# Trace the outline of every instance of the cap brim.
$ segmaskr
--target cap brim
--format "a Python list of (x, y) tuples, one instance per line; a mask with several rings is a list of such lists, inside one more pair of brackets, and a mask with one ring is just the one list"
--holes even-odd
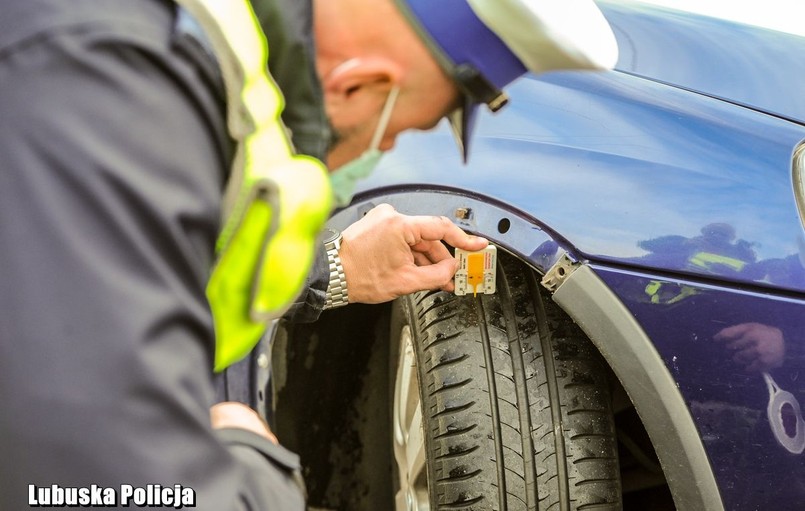
[(447, 116), (454, 136), (464, 163), (467, 163), (468, 159), (470, 141), (473, 133), (476, 121), (478, 108), (479, 104), (473, 101), (467, 96), (465, 96), (463, 105), (458, 108)]

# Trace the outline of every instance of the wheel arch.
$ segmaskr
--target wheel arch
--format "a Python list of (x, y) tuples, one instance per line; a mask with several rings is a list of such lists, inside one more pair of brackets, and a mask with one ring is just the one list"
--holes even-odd
[[(586, 263), (576, 265), (553, 291), (553, 300), (578, 324), (604, 357), (632, 401), (656, 450), (677, 508), (694, 511), (723, 511), (724, 507), (714, 474), (692, 417), (674, 380), (648, 336), (619, 299)], [(328, 225), (342, 230), (378, 204), (389, 203), (400, 212), (411, 215), (444, 215), (467, 231), (486, 237), (543, 276), (561, 262), (570, 244), (531, 216), (489, 198), (468, 191), (434, 187), (408, 186), (410, 187), (376, 189), (358, 196), (350, 207), (335, 212)]]
[(632, 315), (589, 265), (581, 264), (566, 276), (553, 294), (553, 299), (581, 328), (602, 354), (631, 399), (655, 448), (677, 508), (698, 511), (723, 511), (724, 507), (712, 468), (693, 420), (675, 381), (648, 337)]

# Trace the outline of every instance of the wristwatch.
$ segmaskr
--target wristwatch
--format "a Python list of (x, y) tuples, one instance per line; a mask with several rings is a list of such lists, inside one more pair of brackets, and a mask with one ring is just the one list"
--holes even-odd
[(327, 254), (329, 267), (329, 281), (326, 294), (326, 298), (324, 309), (330, 309), (340, 307), (348, 304), (348, 295), (347, 284), (345, 275), (339, 254), (342, 238), (341, 232), (326, 227), (324, 242)]

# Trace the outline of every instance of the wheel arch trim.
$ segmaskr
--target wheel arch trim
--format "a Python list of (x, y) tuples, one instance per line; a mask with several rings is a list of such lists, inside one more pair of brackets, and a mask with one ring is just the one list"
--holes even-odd
[[(605, 358), (632, 400), (654, 445), (658, 448), (658, 455), (677, 508), (687, 511), (724, 511), (724, 506), (706, 453), (693, 420), (681, 394), (668, 370), (647, 335), (619, 299), (587, 264), (577, 264), (574, 271), (564, 279), (553, 294), (554, 301), (578, 324)], [(463, 190), (420, 185), (420, 186), (380, 188), (362, 195), (349, 207), (336, 212), (328, 223), (333, 227), (343, 230), (377, 204), (388, 203), (405, 214), (440, 214), (446, 216), (465, 230), (485, 236), (520, 259), (539, 273), (546, 274), (566, 253), (567, 242), (531, 216), (486, 197)], [(499, 229), (499, 220), (508, 221), (509, 227), (505, 233)], [(472, 212), (467, 218), (456, 218), (459, 210)]]
[(628, 310), (588, 265), (579, 265), (554, 292), (553, 299), (582, 329), (606, 359), (630, 397), (656, 449), (677, 508), (692, 511), (724, 511), (724, 505), (707, 455), (691, 415), (673, 378), (646, 334)]

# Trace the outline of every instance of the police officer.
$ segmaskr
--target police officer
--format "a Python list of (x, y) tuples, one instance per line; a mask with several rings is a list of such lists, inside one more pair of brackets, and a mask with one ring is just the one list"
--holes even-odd
[[(425, 0), (400, 1), (344, 0), (331, 1), (251, 0), (262, 22), (272, 24), (272, 20), (284, 15), (288, 40), (270, 66), (281, 88), (291, 100), (283, 115), (301, 151), (327, 160), (338, 206), (349, 204), (357, 180), (368, 175), (384, 150), (391, 148), (399, 131), (409, 128), (427, 129), (447, 114), (464, 159), (468, 158), (470, 137), (479, 105), (497, 112), (508, 100), (501, 88), (530, 69), (539, 72), (553, 69), (613, 66), (617, 50), (609, 28), (591, 2), (545, 2), (537, 11), (533, 1), (450, 0), (436, 3)], [(293, 311), (295, 320), (314, 321), (323, 308), (355, 303), (380, 303), (422, 289), (440, 288), (450, 290), (454, 268), (441, 242), (426, 243), (427, 255), (410, 250), (401, 240), (411, 233), (402, 231), (426, 221), (438, 240), (448, 236), (463, 248), (474, 251), (485, 247), (485, 240), (466, 238), (445, 219), (405, 217), (384, 205), (345, 231), (339, 252), (347, 292), (333, 300), (326, 287), (336, 280), (321, 249), (311, 284)], [(304, 51), (313, 45), (306, 37), (306, 26), (312, 22), (316, 28), (315, 53)], [(318, 101), (327, 104), (326, 117), (311, 107)], [(391, 107), (385, 126), (379, 122), (384, 105)], [(303, 64), (316, 66), (318, 73), (307, 73)], [(328, 146), (321, 143), (322, 133), (335, 143)], [(394, 87), (403, 87), (397, 96)]]
[[(258, 70), (264, 53), (245, 43), (257, 41), (240, 1), (183, 1), (184, 10), (165, 0), (29, 0), (25, 2), (2, 0), (0, 22), (0, 146), (0, 374), (0, 509), (20, 509), (103, 492), (105, 505), (119, 508), (132, 488), (151, 506), (192, 502), (199, 509), (303, 509), (303, 498), (294, 473), (299, 460), (277, 445), (252, 410), (226, 402), (212, 410), (211, 364), (224, 364), (245, 348), (227, 340), (259, 337), (260, 323), (282, 313), (308, 268), (316, 233), (330, 206), (321, 166), (293, 153), (276, 119), (279, 94)], [(504, 101), (501, 88), (548, 56), (562, 54), (560, 67), (611, 66), (612, 55), (593, 56), (613, 40), (605, 29), (603, 42), (586, 45), (557, 20), (566, 19), (560, 9), (542, 16), (523, 0), (392, 3), (388, 0), (332, 0), (315, 5), (318, 74), (322, 81), (326, 110), (339, 139), (327, 161), (337, 170), (368, 150), (387, 150), (401, 130), (428, 127), (458, 106), (456, 129), (466, 143), (475, 104), (498, 108)], [(408, 246), (449, 237), (429, 234), (414, 222)], [(506, 26), (542, 36), (540, 41), (509, 35)], [(460, 53), (461, 41), (478, 41), (479, 49)], [(590, 28), (607, 26), (593, 8)], [(434, 16), (433, 8), (460, 13), (461, 17)], [(502, 70), (490, 63), (507, 61)]]

